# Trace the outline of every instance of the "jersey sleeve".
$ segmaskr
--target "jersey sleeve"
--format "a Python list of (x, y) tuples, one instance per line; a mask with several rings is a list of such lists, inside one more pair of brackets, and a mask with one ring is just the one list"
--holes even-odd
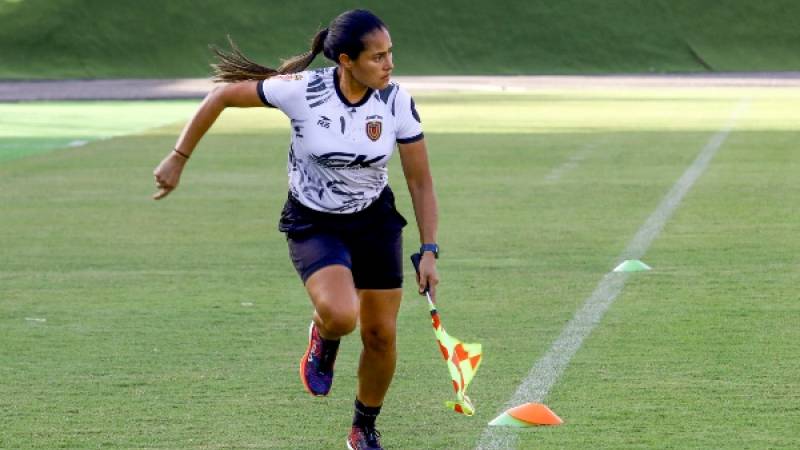
[(394, 100), (394, 108), (396, 119), (396, 141), (401, 144), (406, 144), (415, 142), (421, 140), (424, 136), (420, 117), (416, 109), (414, 101), (410, 94), (400, 86), (398, 92)]
[(308, 75), (304, 72), (293, 74), (277, 75), (258, 83), (258, 94), (262, 101), (266, 106), (276, 108), (282, 111), (290, 118), (298, 118), (302, 113), (305, 103), (304, 94), (308, 80)]

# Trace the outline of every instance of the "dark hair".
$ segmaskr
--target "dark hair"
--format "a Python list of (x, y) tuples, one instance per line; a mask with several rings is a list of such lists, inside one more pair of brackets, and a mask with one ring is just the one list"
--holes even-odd
[(246, 57), (228, 35), (228, 40), (231, 48), (231, 52), (225, 52), (214, 46), (210, 47), (217, 57), (218, 62), (211, 65), (214, 71), (213, 82), (232, 82), (248, 80), (260, 80), (269, 78), (275, 75), (300, 72), (306, 69), (319, 53), (323, 53), (326, 58), (338, 64), (339, 54), (346, 54), (352, 59), (357, 59), (365, 47), (363, 40), (364, 36), (378, 29), (386, 29), (385, 24), (375, 15), (371, 11), (357, 9), (344, 12), (335, 18), (328, 27), (317, 32), (311, 42), (311, 49), (306, 53), (287, 59), (276, 70), (258, 64)]

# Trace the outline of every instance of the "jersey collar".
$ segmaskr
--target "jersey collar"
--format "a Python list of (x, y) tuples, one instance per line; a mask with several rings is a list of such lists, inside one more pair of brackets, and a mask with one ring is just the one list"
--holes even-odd
[(336, 93), (342, 103), (343, 103), (348, 107), (359, 107), (366, 103), (374, 91), (372, 88), (368, 88), (363, 97), (359, 101), (355, 103), (351, 103), (343, 94), (340, 89), (339, 80), (338, 66), (334, 68), (334, 85)]

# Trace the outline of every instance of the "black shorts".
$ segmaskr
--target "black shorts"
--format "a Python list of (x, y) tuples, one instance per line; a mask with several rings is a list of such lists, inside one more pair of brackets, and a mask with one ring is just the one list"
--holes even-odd
[(327, 266), (339, 264), (350, 268), (356, 289), (393, 289), (402, 287), (403, 276), (402, 263), (402, 228), (408, 223), (396, 209), (393, 193), (387, 185), (376, 201), (364, 210), (350, 214), (333, 214), (316, 211), (304, 206), (290, 194), (282, 212), (279, 229), (286, 234), (292, 261), (304, 284), (315, 271)]

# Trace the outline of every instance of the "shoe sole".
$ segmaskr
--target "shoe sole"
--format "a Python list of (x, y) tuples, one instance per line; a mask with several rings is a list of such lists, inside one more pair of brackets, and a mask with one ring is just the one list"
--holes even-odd
[(311, 342), (313, 330), (314, 322), (312, 321), (309, 327), (309, 336), (307, 349), (300, 362), (300, 367), (299, 372), (300, 378), (305, 390), (311, 395), (317, 397), (324, 397), (328, 395), (328, 393), (324, 394), (317, 394), (313, 392), (307, 383), (305, 376), (305, 369), (309, 354), (311, 350)]
[(348, 450), (355, 450), (350, 444), (349, 438), (348, 440), (347, 438), (346, 442)]

